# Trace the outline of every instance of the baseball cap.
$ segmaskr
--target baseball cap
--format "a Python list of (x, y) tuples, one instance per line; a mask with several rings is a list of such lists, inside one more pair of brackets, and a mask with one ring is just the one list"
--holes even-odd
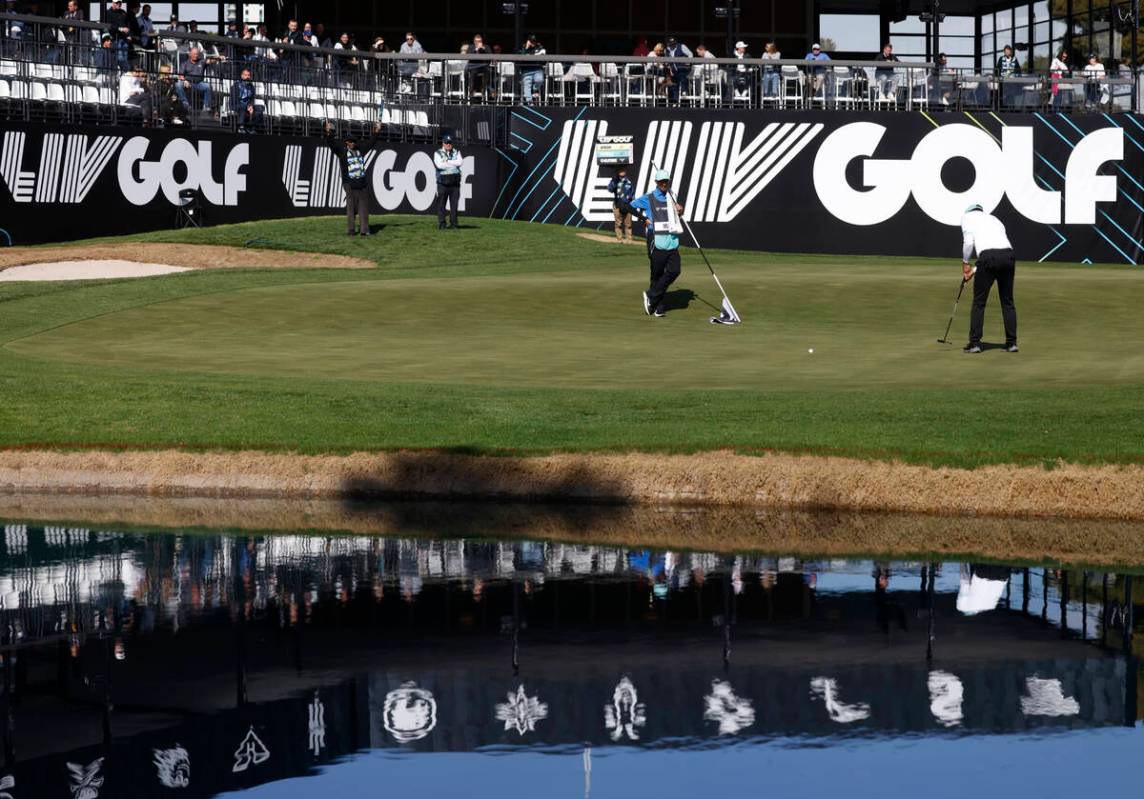
[(822, 46), (818, 43), (813, 43), (811, 49), (814, 50), (820, 50)]
[(747, 44), (743, 41), (739, 40), (741, 41), (736, 42), (735, 47), (735, 49), (745, 49), (747, 48)]
[(453, 137), (450, 133), (446, 133), (442, 135), (441, 140), (442, 143), (453, 143)]
[(655, 182), (670, 181), (670, 174), (666, 170), (660, 169), (655, 172)]
[(983, 212), (983, 207), (979, 204), (973, 204), (966, 208), (965, 213), (978, 212)]

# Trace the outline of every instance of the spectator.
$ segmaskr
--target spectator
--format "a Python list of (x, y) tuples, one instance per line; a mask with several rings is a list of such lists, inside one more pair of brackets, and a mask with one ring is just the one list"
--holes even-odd
[[(689, 79), (691, 71), (690, 63), (673, 62), (668, 65), (667, 72), (669, 80), (667, 88), (669, 100), (673, 102), (678, 102), (681, 86)], [(669, 58), (692, 58), (693, 54), (687, 46), (678, 40), (676, 36), (671, 35), (667, 38), (665, 54)]]
[(212, 91), (206, 79), (206, 61), (199, 49), (195, 47), (189, 51), (187, 60), (183, 61), (175, 88), (176, 93), (182, 105), (190, 111), (191, 105), (187, 93), (188, 89), (202, 96), (203, 112), (211, 111)]
[[(824, 85), (826, 77), (825, 68), (818, 66), (813, 66), (809, 70), (812, 94), (817, 92)], [(822, 62), (831, 60), (828, 54), (822, 51), (820, 44), (814, 43), (810, 51), (806, 56), (804, 60), (814, 62)]]
[[(410, 91), (409, 81), (418, 70), (418, 62), (414, 60), (403, 60), (398, 63), (398, 71), (403, 80), (401, 91), (406, 92)], [(406, 32), (404, 40), (399, 49), (399, 53), (413, 55), (425, 53), (421, 44), (412, 32)]]
[(140, 44), (143, 49), (150, 50), (155, 47), (157, 29), (151, 18), (152, 8), (149, 4), (143, 6), (137, 21), (140, 31)]
[(1007, 106), (1011, 105), (1015, 99), (1018, 86), (1014, 84), (1006, 84), (1006, 79), (1021, 76), (1021, 67), (1019, 61), (1015, 55), (1012, 46), (1006, 44), (1003, 49), (1003, 54), (998, 60), (995, 71), (997, 76), (1001, 78), (1002, 82), (1003, 104)]
[[(85, 17), (84, 13), (78, 6), (77, 0), (68, 0), (66, 13), (63, 18), (69, 21), (85, 21)], [(65, 26), (63, 29), (65, 36), (69, 42), (80, 42), (84, 40), (84, 32), (81, 28)], [(90, 37), (86, 40), (90, 42)]]
[[(543, 84), (544, 74), (544, 63), (532, 61), (530, 62), (518, 62), (518, 68), (521, 78), (521, 90), (523, 103), (527, 105), (533, 104)], [(520, 51), (521, 55), (538, 56), (545, 55), (546, 51), (535, 35), (528, 35)]]
[(944, 53), (939, 53), (937, 64), (937, 87), (940, 104), (944, 106), (950, 105), (950, 98), (956, 84), (956, 70), (949, 65), (948, 56)]
[(330, 36), (326, 34), (324, 23), (320, 22), (313, 26), (314, 38), (317, 46), (329, 49), (333, 46), (333, 42)]
[(224, 38), (233, 38), (235, 39), (242, 38), (242, 33), (239, 29), (238, 21), (234, 19), (228, 20), (226, 30), (224, 34)]
[(102, 71), (110, 72), (118, 68), (118, 54), (112, 34), (106, 33), (101, 36), (101, 44), (100, 48), (95, 55), (95, 67)]
[[(341, 57), (335, 56), (333, 60), (335, 74), (338, 80), (348, 84), (353, 74), (360, 68), (361, 62), (356, 56)], [(348, 32), (343, 32), (340, 36), (338, 42), (332, 47), (335, 51), (339, 50), (352, 51), (356, 49)]]
[(151, 127), (152, 121), (152, 100), (148, 89), (145, 72), (138, 70), (123, 73), (120, 79), (119, 100), (121, 105), (140, 109), (142, 116), (142, 123), (144, 127)]
[(296, 19), (290, 19), (287, 25), (287, 29), (282, 38), (283, 42), (288, 44), (295, 45), (303, 44), (303, 34)]
[(170, 17), (169, 24), (164, 30), (165, 32), (186, 33), (186, 26), (180, 23), (177, 15), (173, 14)]
[(613, 197), (613, 208), (615, 224), (615, 232), (617, 240), (622, 243), (631, 243), (632, 223), (632, 217), (631, 204), (634, 199), (634, 186), (632, 182), (627, 176), (627, 167), (622, 165), (617, 168), (615, 177), (608, 183), (607, 190)]
[(1067, 49), (1061, 49), (1050, 65), (1052, 105), (1058, 109), (1066, 104), (1066, 95), (1071, 95), (1071, 87), (1062, 92), (1058, 82), (1060, 78), (1069, 77), (1068, 54)]
[[(481, 60), (470, 60), (466, 66), (470, 91), (473, 97), (483, 97), (487, 91), (491, 67), (488, 62)], [(483, 35), (478, 33), (473, 38), (472, 44), (469, 50), (469, 55), (492, 55), (491, 49), (487, 47)]]
[(733, 67), (731, 83), (732, 101), (749, 100), (752, 88), (752, 71), (747, 61), (750, 57), (747, 48), (746, 42), (739, 40), (735, 45), (735, 58), (740, 62)]
[(250, 68), (243, 68), (240, 74), (240, 79), (234, 83), (231, 93), (231, 105), (237, 118), (239, 132), (248, 133), (262, 125), (264, 110), (263, 106), (256, 104), (256, 88), (252, 80), (252, 73)]
[[(878, 82), (880, 100), (896, 102), (897, 96), (897, 75), (894, 67), (878, 67), (875, 71), (875, 76)], [(899, 59), (893, 54), (893, 49), (891, 43), (886, 43), (874, 60), (883, 63), (898, 63)]]
[(392, 51), (386, 43), (383, 36), (377, 36), (370, 48), (370, 52), (379, 53), (390, 53)]
[[(777, 98), (779, 94), (780, 67), (771, 65), (763, 67), (763, 98)], [(761, 57), (764, 61), (781, 59), (781, 54), (774, 40), (767, 40)]]
[(646, 37), (639, 39), (632, 53), (633, 57), (644, 58), (650, 55), (650, 50), (648, 46), (648, 41)]
[(1106, 77), (1106, 70), (1097, 53), (1091, 53), (1088, 58), (1088, 62), (1084, 69), (1086, 106), (1095, 106), (1105, 101), (1101, 95), (1105, 88), (1099, 82)]
[(127, 70), (130, 65), (130, 36), (132, 27), (129, 15), (122, 7), (122, 0), (111, 0), (110, 6), (106, 14), (105, 21), (110, 27), (113, 38), (117, 64), (121, 70)]
[[(372, 137), (360, 146), (354, 138), (348, 134), (340, 142), (335, 138), (333, 125), (327, 121), (325, 128), (327, 142), (339, 160), (343, 185), (346, 194), (348, 235), (370, 236), (369, 221), (369, 198), (366, 156), (374, 146), (381, 127), (380, 122), (374, 124)], [(355, 231), (355, 223), (360, 218), (360, 229)]]
[(158, 84), (159, 96), (159, 115), (166, 126), (180, 126), (184, 124), (183, 116), (184, 108), (177, 95), (175, 87), (175, 82), (170, 65), (164, 64), (159, 67), (159, 80)]
[[(698, 67), (700, 78), (705, 84), (717, 84), (719, 80), (720, 69), (717, 64), (709, 65), (705, 64)], [(695, 53), (697, 58), (710, 59), (714, 60), (716, 57), (707, 47), (703, 42), (697, 45)]]

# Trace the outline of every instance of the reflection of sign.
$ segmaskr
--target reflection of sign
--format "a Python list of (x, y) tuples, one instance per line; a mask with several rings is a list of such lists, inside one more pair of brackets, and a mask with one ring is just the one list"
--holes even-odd
[(934, 671), (929, 673), (927, 682), (931, 702), (930, 706), (931, 712), (939, 724), (946, 727), (953, 727), (961, 724), (963, 717), (962, 705), (964, 692), (963, 685), (960, 679), (954, 675), (943, 671)]
[(324, 705), (321, 701), (316, 690), (313, 699), (308, 708), (308, 722), (309, 740), (308, 747), (316, 758), (320, 753), (321, 749), (325, 748), (325, 735), (326, 727), (324, 719)]
[(1036, 716), (1057, 717), (1078, 715), (1081, 707), (1074, 697), (1065, 697), (1060, 679), (1047, 679), (1029, 676), (1026, 680), (1027, 695), (1020, 698), (1021, 712), (1027, 716)]
[(638, 696), (635, 686), (626, 675), (617, 685), (614, 691), (612, 704), (605, 706), (605, 727), (610, 730), (612, 741), (619, 741), (626, 735), (631, 740), (639, 740), (639, 735), (635, 728), (646, 725), (646, 707), (638, 701)]
[(537, 696), (528, 697), (522, 684), (515, 693), (509, 692), (505, 703), (496, 704), (495, 716), (497, 720), (505, 722), (504, 731), (515, 729), (521, 737), (527, 732), (534, 731), (537, 722), (547, 717), (548, 713), (547, 704), (540, 702)]
[(0, 799), (13, 799), (12, 794), (8, 793), (8, 789), (11, 789), (15, 787), (15, 778), (11, 775), (7, 775), (0, 779)]
[(252, 725), (234, 753), (235, 763), (232, 769), (233, 773), (243, 772), (253, 765), (258, 765), (269, 759), (270, 752), (256, 734)]
[(100, 772), (104, 758), (101, 757), (93, 761), (85, 767), (79, 764), (68, 762), (66, 765), (71, 777), (70, 790), (74, 799), (98, 799), (99, 791), (103, 784), (104, 778), (100, 776)]
[(837, 723), (846, 724), (867, 719), (870, 715), (870, 706), (865, 703), (846, 704), (838, 700), (838, 686), (835, 678), (817, 677), (811, 680), (810, 686), (811, 696), (822, 700), (831, 720)]
[(737, 697), (728, 681), (713, 680), (711, 693), (705, 697), (705, 705), (704, 720), (718, 722), (719, 734), (736, 734), (755, 722), (755, 714), (751, 700)]
[(383, 711), (383, 726), (400, 744), (416, 741), (425, 737), (435, 728), (437, 721), (437, 704), (431, 692), (418, 688), (414, 682), (407, 682), (386, 695)]
[(188, 752), (181, 745), (177, 744), (174, 748), (164, 750), (156, 749), (152, 750), (154, 755), (153, 761), (158, 771), (158, 778), (163, 787), (174, 788), (184, 788), (189, 786), (190, 776), (190, 765)]

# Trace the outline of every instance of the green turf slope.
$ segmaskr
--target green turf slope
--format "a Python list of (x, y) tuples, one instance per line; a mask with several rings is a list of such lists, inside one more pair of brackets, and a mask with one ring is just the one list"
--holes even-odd
[[(372, 241), (345, 238), (338, 219), (294, 220), (137, 237), (154, 240), (257, 245), (359, 255), (376, 260), (377, 270), (208, 272), (82, 285), (0, 286), (1, 444), (291, 448), (310, 452), (419, 446), (524, 451), (620, 449), (683, 451), (721, 447), (802, 450), (958, 464), (1009, 461), (1135, 462), (1144, 459), (1144, 281), (1128, 269), (1021, 265), (1016, 279), (1022, 350), (1016, 357), (994, 349), (974, 358), (939, 343), (958, 282), (958, 263), (718, 252), (714, 258), (746, 324), (732, 328), (707, 324), (720, 297), (696, 252), (684, 252), (684, 273), (671, 297), (674, 308), (664, 320), (646, 317), (639, 302), (648, 269), (641, 249), (581, 240), (570, 229), (479, 220), (463, 231), (439, 233), (426, 218), (389, 217)], [(1002, 340), (995, 298), (987, 316), (986, 341)], [(970, 303), (964, 299), (951, 339), (964, 342)]]

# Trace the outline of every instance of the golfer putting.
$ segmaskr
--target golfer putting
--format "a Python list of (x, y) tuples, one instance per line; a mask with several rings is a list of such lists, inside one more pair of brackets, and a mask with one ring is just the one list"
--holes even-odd
[(649, 289), (642, 294), (645, 313), (657, 317), (666, 316), (665, 298), (668, 287), (681, 275), (681, 260), (679, 252), (679, 235), (685, 231), (679, 217), (684, 208), (669, 194), (670, 176), (667, 171), (660, 169), (655, 172), (655, 190), (636, 199), (631, 205), (632, 212), (639, 214), (647, 226), (647, 242), (650, 267)]
[[(981, 205), (974, 204), (967, 208), (962, 220), (963, 248), (962, 268), (964, 282), (973, 279), (973, 302), (971, 310), (969, 340), (963, 351), (968, 354), (981, 353), (985, 308), (992, 285), (996, 282), (1002, 311), (1005, 335), (1004, 352), (1017, 353), (1017, 317), (1013, 294), (1015, 270), (1015, 257), (1003, 223), (996, 217), (984, 211)], [(971, 259), (976, 252), (977, 258), (976, 270), (971, 264)]]

